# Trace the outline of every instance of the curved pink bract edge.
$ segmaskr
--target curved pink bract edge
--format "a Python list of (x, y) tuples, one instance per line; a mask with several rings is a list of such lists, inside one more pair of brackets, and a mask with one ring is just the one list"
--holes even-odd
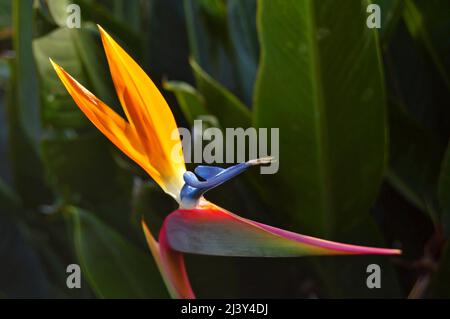
[(402, 251), (398, 249), (380, 248), (372, 247), (341, 243), (326, 240), (304, 235), (299, 234), (274, 227), (253, 221), (247, 220), (249, 222), (260, 227), (265, 230), (282, 237), (288, 239), (314, 246), (319, 247), (330, 250), (337, 252), (335, 253), (341, 252), (346, 255), (351, 254), (358, 255), (362, 254), (379, 255), (400, 255)]
[(168, 275), (173, 286), (172, 289), (174, 294), (177, 298), (188, 299), (194, 299), (195, 295), (191, 287), (189, 279), (187, 273), (185, 265), (184, 258), (183, 254), (179, 252), (174, 250), (168, 245), (167, 238), (167, 232), (162, 228), (159, 236), (159, 240), (161, 260), (163, 266), (167, 271)]
[(167, 242), (166, 232), (163, 225), (161, 229), (159, 237), (159, 244), (154, 238), (144, 221), (142, 221), (142, 226), (148, 245), (162, 276), (168, 290), (172, 298), (183, 299), (195, 299), (195, 295), (191, 287), (185, 266), (183, 254), (172, 249)]
[[(224, 225), (235, 227), (238, 231), (249, 232), (249, 234), (266, 234), (267, 246), (274, 243), (281, 248), (284, 244), (297, 245), (303, 248), (307, 247), (307, 252), (302, 255), (359, 255), (363, 254), (380, 255), (398, 255), (402, 252), (397, 249), (378, 248), (339, 243), (299, 234), (274, 227), (240, 217), (217, 206), (203, 199), (195, 209), (178, 209), (167, 216), (159, 234), (159, 244), (154, 240), (144, 222), (143, 227), (151, 250), (156, 260), (161, 273), (173, 298), (192, 299), (196, 297), (190, 284), (184, 261), (184, 253), (202, 253), (194, 250), (184, 251), (175, 245), (171, 245), (171, 232), (167, 227), (173, 221), (189, 224)], [(251, 241), (242, 243), (243, 246), (251, 246), (255, 243)], [(195, 232), (196, 228), (188, 228), (198, 236), (203, 234)], [(266, 241), (261, 241), (259, 245), (265, 246)], [(221, 245), (224, 238), (219, 236)], [(284, 257), (296, 257), (292, 255), (284, 255)], [(258, 256), (249, 254), (248, 256)]]
[[(272, 235), (266, 240), (278, 240), (278, 244), (282, 240), (287, 244), (297, 243), (308, 247), (312, 255), (359, 255), (363, 254), (378, 255), (397, 255), (401, 254), (401, 250), (395, 249), (371, 247), (342, 243), (317, 238), (292, 232), (244, 218), (234, 214), (214, 204), (202, 199), (197, 207), (193, 209), (179, 209), (168, 216), (165, 223), (166, 226), (168, 221), (177, 219), (182, 223), (186, 224), (186, 221), (191, 221), (191, 223), (202, 224), (210, 223), (210, 225), (215, 225), (228, 223), (228, 227), (239, 227), (240, 230), (269, 234)], [(243, 242), (243, 246), (250, 244)], [(231, 222), (232, 226), (229, 226)], [(168, 241), (174, 243), (174, 241)]]

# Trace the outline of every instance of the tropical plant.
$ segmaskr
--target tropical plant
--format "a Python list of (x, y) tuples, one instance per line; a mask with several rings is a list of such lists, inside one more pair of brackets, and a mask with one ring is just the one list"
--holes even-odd
[[(450, 228), (449, 138), (450, 134), (448, 16), (448, 0), (153, 0), (149, 1), (85, 0), (25, 0), (0, 3), (0, 229), (0, 294), (9, 297), (117, 297), (160, 298), (169, 296), (152, 254), (148, 250), (140, 220), (147, 221), (147, 236), (175, 224), (187, 230), (181, 242), (170, 242), (183, 253), (190, 281), (197, 297), (449, 297), (450, 259), (448, 232)], [(243, 220), (246, 231), (258, 224), (260, 233), (239, 231), (227, 238), (234, 249), (245, 246), (268, 243), (262, 223), (333, 241), (402, 249), (402, 256), (330, 256), (299, 258), (228, 257), (220, 248), (206, 244), (216, 235), (230, 231), (202, 219), (206, 227), (195, 228), (200, 214), (180, 212), (176, 201), (164, 195), (156, 183), (148, 179), (154, 161), (133, 163), (101, 135), (76, 105), (48, 61), (50, 56), (80, 83), (126, 119), (127, 115), (119, 107), (126, 95), (117, 96), (96, 24), (102, 25), (151, 77), (172, 109), (177, 125), (189, 128), (196, 119), (212, 115), (218, 127), (280, 128), (279, 172), (261, 176), (254, 168), (208, 193), (209, 200), (242, 216), (238, 218), (214, 207), (209, 210), (235, 222)], [(83, 281), (80, 289), (66, 289), (67, 265), (80, 263)], [(382, 268), (381, 289), (366, 288), (366, 268), (372, 263)], [(381, 7), (381, 29), (369, 29), (366, 24), (370, 2)], [(66, 27), (70, 2), (81, 7), (81, 29)], [(189, 235), (196, 232), (204, 241), (193, 251)], [(250, 241), (254, 234), (261, 242)], [(189, 223), (182, 214), (193, 217)]]

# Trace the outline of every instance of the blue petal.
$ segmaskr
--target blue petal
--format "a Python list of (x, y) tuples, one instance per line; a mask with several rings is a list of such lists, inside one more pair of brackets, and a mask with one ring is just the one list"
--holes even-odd
[(215, 166), (207, 166), (199, 165), (201, 166), (197, 166), (194, 171), (197, 175), (206, 180), (211, 178), (217, 175), (225, 170), (225, 169)]

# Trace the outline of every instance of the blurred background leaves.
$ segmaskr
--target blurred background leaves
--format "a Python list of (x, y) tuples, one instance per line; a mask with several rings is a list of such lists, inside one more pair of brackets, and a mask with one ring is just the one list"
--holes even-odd
[[(404, 255), (399, 258), (365, 256), (286, 259), (234, 258), (188, 255), (187, 264), (194, 290), (202, 297), (448, 297), (450, 208), (449, 145), (450, 123), (449, 88), (450, 24), (447, 0), (373, 0), (381, 6), (382, 29), (370, 30), (366, 26), (368, 0), (180, 0), (73, 0), (7, 0), (0, 3), (0, 255), (0, 297), (106, 297), (164, 297), (168, 296), (140, 231), (139, 220), (144, 216), (154, 234), (176, 205), (142, 171), (109, 143), (83, 116), (57, 78), (48, 61), (49, 56), (116, 111), (122, 113), (112, 85), (96, 24), (100, 24), (120, 42), (150, 75), (170, 103), (179, 126), (190, 127), (195, 119), (213, 115), (219, 127), (280, 127), (280, 172), (262, 176), (253, 171), (209, 194), (210, 199), (240, 215), (294, 231), (352, 243), (403, 248)], [(83, 288), (71, 290), (66, 288), (66, 266), (75, 262), (82, 266)], [(367, 266), (373, 262), (382, 265), (382, 289), (368, 290), (365, 284)], [(81, 6), (81, 29), (66, 28), (67, 7), (71, 2)]]

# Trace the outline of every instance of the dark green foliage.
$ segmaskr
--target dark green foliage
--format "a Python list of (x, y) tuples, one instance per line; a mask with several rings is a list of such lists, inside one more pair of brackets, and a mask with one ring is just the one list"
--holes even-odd
[[(139, 226), (143, 216), (156, 236), (165, 217), (178, 206), (139, 168), (118, 151), (82, 114), (60, 82), (47, 59), (51, 57), (110, 107), (123, 114), (113, 87), (96, 24), (102, 25), (144, 68), (166, 96), (179, 126), (187, 127), (203, 116), (215, 116), (219, 127), (274, 127), (280, 129), (280, 171), (273, 175), (260, 175), (255, 169), (207, 194), (209, 199), (239, 215), (301, 233), (356, 244), (401, 248), (404, 255), (395, 258), (372, 256), (303, 258), (299, 259), (235, 258), (189, 255), (186, 261), (193, 288), (199, 297), (368, 297), (450, 297), (450, 145), (450, 27), (449, 0), (136, 0), (34, 0), (2, 1), (0, 5), (0, 261), (0, 297), (61, 297), (65, 298), (116, 297), (159, 298), (168, 296)], [(74, 263), (82, 265), (83, 281), (80, 291), (66, 288), (66, 265)], [(382, 267), (382, 289), (366, 288), (366, 266), (373, 263)], [(381, 6), (382, 24), (380, 31), (366, 28), (367, 7), (371, 2)], [(83, 20), (80, 29), (66, 29), (67, 4), (79, 4)]]

